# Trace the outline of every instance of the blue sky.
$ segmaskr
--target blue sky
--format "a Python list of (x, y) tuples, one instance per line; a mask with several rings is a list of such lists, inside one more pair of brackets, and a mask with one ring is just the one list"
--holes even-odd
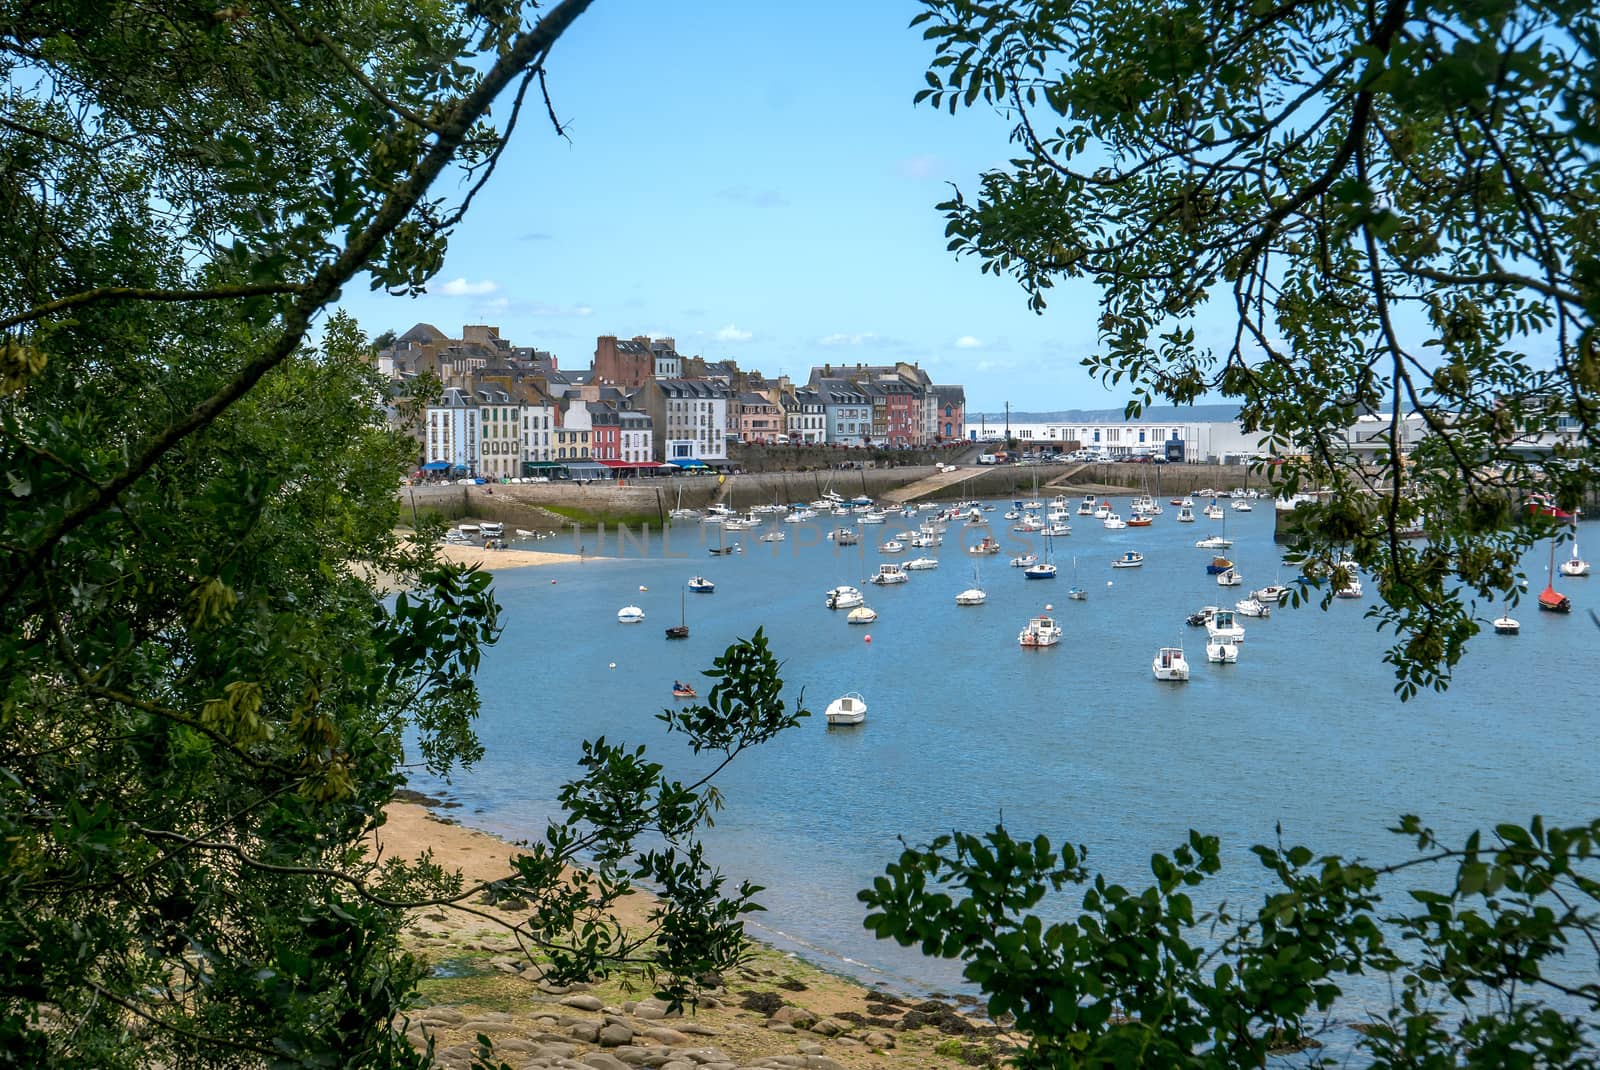
[(345, 302), (370, 335), (427, 320), (454, 336), (464, 323), (496, 323), (513, 342), (553, 350), (566, 368), (587, 366), (598, 334), (671, 334), (681, 352), (734, 360), (764, 373), (803, 376), (813, 363), (920, 361), (939, 382), (964, 382), (972, 409), (1102, 407), (1125, 401), (1091, 381), (1078, 363), (1094, 346), (1095, 301), (1090, 288), (1058, 288), (1044, 317), (1029, 312), (1020, 288), (948, 253), (936, 203), (1008, 157), (1008, 123), (990, 111), (950, 114), (911, 104), (933, 51), (907, 24), (919, 7), (903, 0), (819, 0), (805, 5), (717, 2), (671, 5), (633, 0), (599, 0), (558, 43), (548, 79), (557, 114), (569, 125), (570, 144), (554, 135), (540, 108), (529, 106), (495, 177), (454, 237), (446, 266), (421, 299), (347, 291)]

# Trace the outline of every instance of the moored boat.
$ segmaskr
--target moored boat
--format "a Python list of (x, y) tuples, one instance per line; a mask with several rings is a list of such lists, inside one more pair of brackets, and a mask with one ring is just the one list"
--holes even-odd
[(1189, 667), (1181, 647), (1161, 647), (1152, 662), (1152, 670), (1156, 680), (1172, 682), (1186, 682), (1189, 678)]
[(1144, 555), (1138, 551), (1130, 550), (1125, 551), (1123, 555), (1111, 563), (1113, 568), (1130, 568), (1143, 566), (1144, 560)]
[(1034, 616), (1019, 634), (1018, 641), (1021, 646), (1027, 648), (1042, 648), (1056, 645), (1061, 638), (1062, 630), (1049, 616)]
[(842, 726), (859, 725), (865, 721), (867, 710), (867, 705), (859, 693), (851, 692), (836, 699), (827, 706), (825, 712), (825, 718), (827, 726)]

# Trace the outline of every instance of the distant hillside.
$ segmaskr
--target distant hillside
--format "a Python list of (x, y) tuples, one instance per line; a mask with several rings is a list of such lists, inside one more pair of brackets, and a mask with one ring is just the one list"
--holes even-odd
[[(1180, 423), (1187, 422), (1219, 422), (1237, 419), (1238, 406), (1231, 404), (1207, 404), (1183, 407), (1165, 406), (1153, 406), (1146, 409), (1140, 420)], [(1078, 422), (1101, 422), (1120, 421), (1124, 419), (1124, 410), (1119, 408), (1085, 410), (1081, 409), (1033, 412), (1012, 410), (1010, 417), (1012, 424)], [(1004, 424), (1006, 416), (1003, 410), (999, 412), (966, 412), (966, 420), (970, 423), (981, 419), (989, 424)]]

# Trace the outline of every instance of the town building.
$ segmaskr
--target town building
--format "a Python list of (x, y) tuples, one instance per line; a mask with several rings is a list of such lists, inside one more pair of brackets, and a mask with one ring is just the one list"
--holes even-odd
[(593, 378), (602, 383), (636, 390), (655, 377), (656, 355), (648, 336), (636, 336), (632, 339), (620, 340), (615, 335), (598, 336), (592, 366)]
[(840, 378), (820, 378), (813, 382), (824, 409), (826, 443), (856, 446), (867, 444), (871, 440), (873, 411), (872, 400), (862, 389), (849, 380)]
[(695, 379), (659, 379), (648, 382), (641, 393), (643, 411), (649, 414), (655, 433), (654, 441), (655, 459), (666, 462), (696, 460), (705, 462), (726, 460), (730, 402), (734, 399), (731, 389), (719, 381)]
[(965, 405), (964, 388), (958, 385), (934, 385), (931, 392), (934, 416), (929, 432), (931, 438), (935, 441), (952, 441), (964, 437)]
[(818, 391), (808, 386), (804, 386), (784, 395), (786, 430), (791, 443), (815, 445), (827, 442), (827, 418), (821, 395)]
[(743, 443), (773, 443), (786, 436), (784, 415), (780, 406), (756, 391), (747, 391), (739, 395), (738, 438)]

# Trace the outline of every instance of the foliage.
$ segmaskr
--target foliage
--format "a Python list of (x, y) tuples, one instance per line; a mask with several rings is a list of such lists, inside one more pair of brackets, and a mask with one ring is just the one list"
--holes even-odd
[[(332, 304), (357, 275), (399, 294), (422, 291), (545, 70), (553, 46), (589, 0), (533, 5), (359, 0), (354, 4), (0, 3), (0, 239), (10, 258), (0, 284), (0, 642), (0, 1052), (0, 1066), (420, 1066), (429, 1060), (399, 1031), (422, 967), (399, 946), (408, 908), (456, 906), (481, 893), (427, 859), (376, 861), (365, 845), (408, 766), (445, 774), (477, 758), (475, 667), (500, 630), (486, 574), (438, 566), (428, 548), (396, 542), (397, 481), (415, 460), (415, 442), (384, 427), (387, 406), (411, 417), (436, 382), (390, 398), (370, 372), (371, 344)], [(640, 959), (659, 966), (668, 992), (738, 956), (737, 923), (754, 889), (723, 892), (692, 839), (716, 798), (704, 781), (682, 786), (640, 755), (598, 741), (564, 797), (573, 815), (500, 886), (535, 903), (528, 926), (571, 974)], [(674, 714), (674, 726), (730, 756), (790, 722), (771, 686), (777, 671), (760, 636), (719, 663), (718, 717)], [(624, 946), (601, 936), (574, 884), (614, 890), (643, 877), (665, 888), (654, 931)], [(593, 876), (569, 881), (561, 867), (593, 849), (601, 860)], [(453, 198), (429, 195), (440, 178), (455, 179)], [(503, 130), (489, 126), (491, 107), (504, 100)], [(387, 602), (379, 578), (401, 589)]]
[[(990, 1015), (1011, 1015), (1030, 1043), (1015, 1059), (1022, 1067), (1260, 1067), (1269, 1055), (1296, 1052), (1304, 1065), (1501, 1067), (1597, 1065), (1591, 1015), (1600, 1009), (1598, 823), (1568, 828), (1501, 824), (1487, 845), (1475, 832), (1459, 847), (1449, 848), (1410, 815), (1392, 831), (1415, 839), (1416, 855), (1388, 866), (1314, 854), (1304, 846), (1252, 848), (1274, 887), (1255, 910), (1200, 907), (1222, 869), (1218, 839), (1194, 832), (1170, 854), (1151, 857), (1152, 885), (1132, 890), (1088, 871), (1083, 849), (1012, 838), (1002, 827), (982, 837), (960, 832), (906, 852), (860, 897), (872, 910), (866, 925), (879, 936), (965, 963), (964, 976), (986, 992)], [(1357, 983), (1369, 994), (1385, 982), (1394, 1004), (1386, 1008), (1367, 998), (1365, 1021), (1334, 1023), (1328, 1016)], [(1042, 905), (1061, 910), (1067, 888), (1083, 888), (1078, 916), (1049, 921), (1033, 912)], [(1433, 876), (1433, 885), (1403, 886), (1415, 868)]]
[[(951, 110), (991, 105), (1011, 121), (1016, 157), (944, 203), (950, 249), (1020, 283), (1039, 312), (1058, 281), (1088, 279), (1100, 293), (1099, 351), (1084, 363), (1108, 385), (1130, 390), (1130, 415), (1159, 398), (1180, 404), (1216, 394), (1240, 402), (1243, 423), (1287, 462), (1265, 468), (1278, 492), (1325, 488), (1332, 499), (1306, 507), (1300, 549), (1308, 573), (1326, 583), (1343, 551), (1378, 572), (1379, 626), (1395, 628), (1397, 690), (1442, 687), (1494, 602), (1516, 596), (1520, 553), (1555, 532), (1519, 507), (1527, 491), (1544, 488), (1569, 512), (1594, 482), (1600, 358), (1593, 321), (1600, 308), (1600, 15), (1593, 5), (1559, 0), (1505, 2), (1302, 0), (1270, 5), (1126, 0), (927, 0), (914, 20), (936, 51), (918, 100)], [(1399, 532), (1424, 522), (1427, 543), (1403, 542)]]

